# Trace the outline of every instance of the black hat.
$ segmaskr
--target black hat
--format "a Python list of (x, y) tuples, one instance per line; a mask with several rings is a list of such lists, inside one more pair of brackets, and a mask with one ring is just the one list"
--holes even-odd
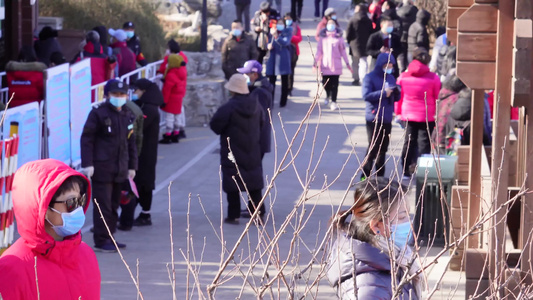
[(271, 8), (270, 3), (268, 1), (264, 1), (260, 3), (260, 10), (264, 12), (267, 11), (269, 11)]
[(46, 27), (43, 27), (39, 34), (39, 39), (41, 40), (45, 40), (49, 38), (53, 38), (58, 36), (58, 31), (49, 26), (44, 26)]
[(123, 24), (123, 29), (134, 29), (135, 27), (134, 23), (132, 22), (127, 22)]
[(112, 92), (118, 92), (122, 93), (127, 94), (129, 89), (129, 86), (125, 83), (116, 79), (112, 79), (107, 82), (107, 83), (104, 88), (104, 95), (107, 95)]

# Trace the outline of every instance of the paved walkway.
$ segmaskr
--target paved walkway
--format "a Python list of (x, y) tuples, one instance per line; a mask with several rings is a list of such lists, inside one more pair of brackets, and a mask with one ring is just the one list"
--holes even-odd
[[(312, 20), (313, 6), (306, 0), (302, 25), (303, 35), (311, 37), (300, 44), (301, 54), (296, 72), (294, 92), (286, 108), (280, 109), (278, 97), (272, 116), (274, 126), (276, 151), (265, 156), (264, 173), (269, 181), (287, 150), (288, 141), (294, 140), (292, 152), (282, 166), (289, 166), (277, 177), (267, 201), (268, 215), (265, 232), (253, 224), (220, 280), (228, 282), (217, 288), (215, 299), (254, 299), (255, 291), (276, 275), (276, 267), (263, 265), (266, 258), (250, 269), (250, 261), (258, 261), (256, 249), (258, 239), (269, 240), (286, 224), (273, 255), (279, 255), (277, 262), (288, 262), (285, 273), (286, 284), (297, 287), (295, 296), (307, 299), (330, 299), (336, 296), (324, 278), (308, 292), (305, 287), (320, 275), (323, 250), (316, 251), (324, 237), (328, 221), (344, 198), (351, 200), (350, 185), (367, 146), (363, 103), (360, 88), (351, 86), (351, 78), (346, 71), (341, 78), (338, 103), (341, 109), (333, 112), (322, 106), (322, 100), (310, 110), (317, 91), (316, 75), (312, 73), (312, 59), (311, 50), (315, 51), (314, 30), (316, 23)], [(157, 169), (157, 185), (152, 213), (153, 226), (134, 229), (130, 232), (117, 232), (116, 239), (128, 246), (122, 253), (135, 275), (138, 258), (140, 287), (145, 299), (172, 299), (172, 290), (169, 278), (171, 255), (169, 208), (169, 193), (171, 205), (177, 299), (184, 299), (187, 294), (195, 300), (201, 292), (205, 296), (206, 286), (212, 282), (221, 263), (228, 255), (222, 244), (230, 251), (247, 225), (243, 222), (239, 225), (221, 225), (221, 218), (225, 215), (226, 199), (220, 188), (219, 169), (218, 138), (207, 128), (187, 128), (188, 138), (175, 145), (160, 145)], [(136, 299), (136, 289), (118, 254), (97, 253), (102, 275), (102, 299)], [(395, 174), (394, 160), (398, 159), (401, 149), (402, 129), (394, 126), (391, 144), (391, 157), (387, 164), (387, 173)], [(278, 282), (264, 294), (268, 298), (287, 299), (284, 282)], [(448, 292), (452, 287), (444, 286), (436, 298), (465, 298), (459, 294), (452, 296)], [(299, 278), (295, 279), (291, 275), (301, 272), (312, 259), (313, 252), (318, 254), (312, 267)], [(93, 246), (92, 235), (87, 231), (93, 221), (89, 219), (84, 229), (84, 241)], [(349, 1), (330, 1), (339, 9), (348, 6)], [(304, 205), (295, 206), (301, 198), (308, 198)], [(431, 278), (436, 277), (443, 270), (434, 269)], [(284, 0), (284, 11), (288, 11), (290, 1)], [(254, 0), (251, 7), (258, 7), (260, 1)], [(189, 274), (185, 257), (191, 261)], [(265, 251), (264, 241), (258, 250)], [(447, 265), (442, 261), (436, 266), (441, 267)], [(287, 164), (294, 155), (294, 164)], [(195, 283), (200, 282), (200, 292)], [(449, 282), (456, 282), (458, 275)]]

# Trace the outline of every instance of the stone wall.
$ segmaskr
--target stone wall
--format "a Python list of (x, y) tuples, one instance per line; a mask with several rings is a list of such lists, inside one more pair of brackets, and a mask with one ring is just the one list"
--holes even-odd
[(187, 122), (187, 126), (206, 126), (214, 113), (218, 107), (227, 101), (227, 94), (224, 88), (225, 80), (221, 67), (221, 54), (216, 52), (203, 53), (195, 52), (185, 52), (189, 61), (187, 65), (188, 76), (187, 87), (187, 91), (183, 101), (186, 113)]

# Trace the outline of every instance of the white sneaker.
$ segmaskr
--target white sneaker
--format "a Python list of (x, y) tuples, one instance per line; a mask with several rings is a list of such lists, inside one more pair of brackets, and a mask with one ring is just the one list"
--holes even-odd
[(330, 106), (330, 110), (333, 111), (337, 110), (338, 108), (338, 104), (337, 106), (336, 102), (331, 102)]

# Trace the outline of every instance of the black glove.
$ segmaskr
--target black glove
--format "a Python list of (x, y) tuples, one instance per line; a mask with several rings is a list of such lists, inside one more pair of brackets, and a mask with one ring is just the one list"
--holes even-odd
[(110, 64), (115, 63), (117, 61), (117, 57), (114, 55), (112, 55), (107, 58), (107, 59)]

